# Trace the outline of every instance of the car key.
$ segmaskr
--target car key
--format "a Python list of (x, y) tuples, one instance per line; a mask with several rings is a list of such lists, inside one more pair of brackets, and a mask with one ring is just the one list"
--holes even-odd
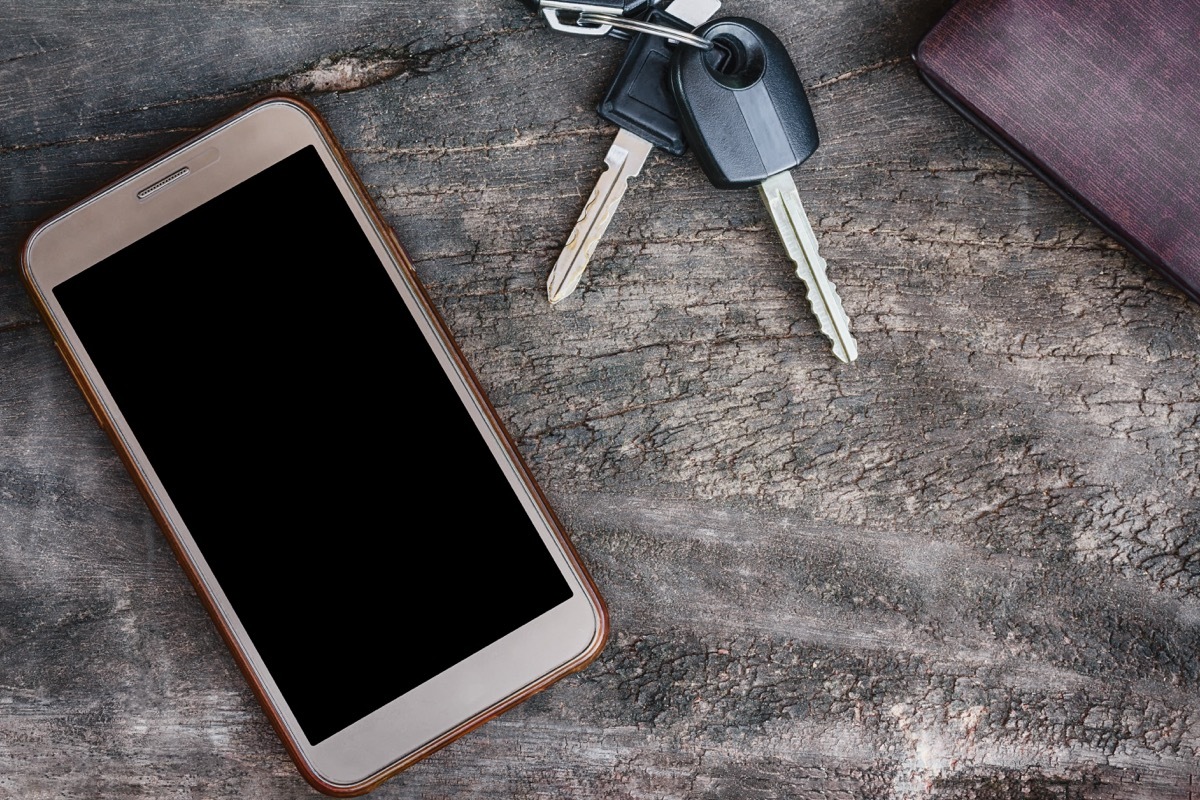
[(711, 40), (715, 47), (707, 53), (693, 48), (678, 48), (672, 57), (671, 87), (678, 103), (683, 131), (704, 172), (715, 186), (724, 189), (758, 187), (775, 226), (808, 291), (808, 299), (823, 334), (831, 340), (834, 354), (845, 363), (857, 359), (857, 344), (849, 329), (849, 321), (833, 283), (827, 277), (825, 264), (790, 170), (805, 161), (820, 144), (815, 120), (801, 82), (785, 46), (767, 27), (747, 18), (726, 18), (709, 22), (694, 32)]
[[(632, 40), (617, 75), (596, 111), (601, 117), (617, 125), (620, 131), (605, 158), (606, 168), (590, 196), (547, 281), (547, 293), (550, 304), (557, 303), (572, 293), (578, 284), (596, 247), (626, 191), (629, 179), (639, 174), (652, 149), (657, 146), (677, 156), (687, 151), (674, 102), (668, 83), (671, 48), (667, 38), (640, 32)], [(720, 7), (720, 0), (675, 0), (663, 11), (653, 10), (646, 19), (650, 22), (692, 29), (713, 16)]]

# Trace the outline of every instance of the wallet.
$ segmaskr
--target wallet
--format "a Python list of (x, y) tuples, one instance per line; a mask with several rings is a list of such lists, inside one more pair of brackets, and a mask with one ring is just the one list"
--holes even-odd
[(913, 55), (922, 77), (945, 100), (1138, 257), (1161, 272), (1192, 299), (1200, 303), (1200, 2), (1173, 0), (1058, 0), (959, 0), (922, 39)]

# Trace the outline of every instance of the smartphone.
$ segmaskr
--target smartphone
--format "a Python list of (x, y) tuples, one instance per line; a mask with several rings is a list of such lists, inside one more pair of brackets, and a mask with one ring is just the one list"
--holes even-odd
[(404, 250), (383, 220), (326, 123), (303, 101), (276, 96), (255, 104), (38, 226), (23, 248), (23, 277), (83, 395), (108, 434), (300, 771), (313, 786), (335, 796), (359, 794), (597, 657), (609, 631), (604, 603), (532, 476), (423, 289)]

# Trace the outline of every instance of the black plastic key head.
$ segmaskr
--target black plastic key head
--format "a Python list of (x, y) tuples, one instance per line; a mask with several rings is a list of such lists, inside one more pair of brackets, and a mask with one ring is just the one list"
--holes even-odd
[[(680, 156), (687, 150), (675, 100), (670, 88), (670, 66), (673, 47), (662, 37), (640, 32), (633, 37), (620, 68), (596, 111), (601, 117), (637, 135), (669, 153)], [(689, 30), (690, 26), (663, 11), (654, 10), (647, 17), (648, 22)]]
[(711, 182), (719, 188), (749, 188), (801, 164), (817, 149), (819, 142), (815, 120), (800, 79), (785, 46), (770, 30), (752, 19), (726, 18), (710, 22), (695, 31), (715, 44), (709, 52), (692, 47), (676, 47), (671, 66), (671, 88), (677, 102), (684, 134)]

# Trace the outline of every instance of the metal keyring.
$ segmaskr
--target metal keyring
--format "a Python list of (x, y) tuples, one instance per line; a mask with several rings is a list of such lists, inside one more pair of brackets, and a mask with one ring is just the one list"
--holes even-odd
[(714, 47), (711, 41), (686, 31), (663, 25), (607, 14), (588, 11), (579, 14), (578, 23), (616, 28), (628, 31), (658, 36), (707, 51)]
[(590, 11), (606, 11), (603, 7), (592, 6), (586, 3), (572, 2), (568, 0), (540, 0), (539, 5), (540, 12), (551, 30), (578, 35), (595, 36), (604, 36), (613, 30), (611, 25), (588, 26), (577, 23), (566, 23), (559, 16), (560, 11), (577, 15)]

